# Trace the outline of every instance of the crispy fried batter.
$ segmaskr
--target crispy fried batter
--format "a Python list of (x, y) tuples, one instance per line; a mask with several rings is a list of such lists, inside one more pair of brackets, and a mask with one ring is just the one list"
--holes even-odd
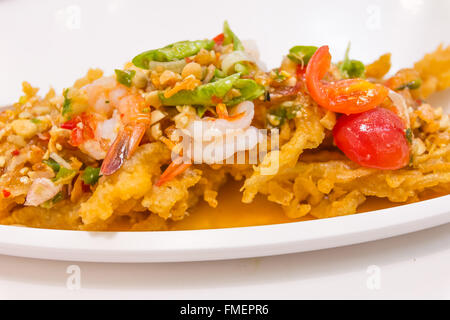
[(433, 93), (450, 87), (450, 46), (445, 47), (441, 45), (433, 52), (428, 54), (414, 65), (414, 69), (418, 71), (423, 82), (421, 86), (418, 90), (419, 97), (426, 98)]
[(86, 225), (110, 218), (116, 208), (123, 202), (133, 199), (139, 199), (143, 197), (151, 190), (155, 176), (160, 174), (160, 166), (165, 163), (170, 159), (170, 151), (161, 143), (151, 143), (143, 146), (139, 148), (134, 156), (115, 174), (111, 176), (103, 178), (104, 179), (99, 185), (92, 196), (86, 202), (82, 204), (79, 213), (83, 220)]
[[(450, 167), (450, 131), (448, 123), (448, 116), (435, 111), (427, 117), (423, 116), (427, 106), (423, 106), (412, 112), (412, 118), (415, 119), (416, 133), (415, 141), (419, 141), (423, 148), (413, 148), (412, 160), (410, 166), (401, 170), (387, 171), (361, 167), (350, 161), (342, 158), (340, 153), (326, 151), (307, 155), (293, 167), (287, 167), (279, 171), (275, 177), (271, 177), (270, 183), (263, 185), (259, 191), (267, 195), (269, 200), (281, 204), (289, 217), (296, 218), (309, 214), (318, 218), (322, 218), (356, 213), (358, 206), (364, 202), (366, 196), (374, 196), (380, 198), (386, 198), (393, 202), (404, 202), (417, 201), (421, 193), (426, 190), (435, 189), (442, 193), (449, 193)], [(441, 123), (431, 133), (427, 131), (428, 123)]]
[(325, 137), (324, 128), (320, 122), (321, 116), (317, 107), (312, 105), (306, 107), (301, 110), (301, 116), (295, 119), (296, 130), (291, 138), (287, 143), (283, 145), (279, 151), (272, 151), (267, 154), (261, 164), (256, 167), (251, 177), (246, 180), (242, 189), (244, 192), (242, 201), (245, 203), (250, 203), (261, 189), (267, 183), (277, 175), (277, 171), (272, 174), (262, 174), (262, 170), (271, 170), (271, 168), (278, 166), (278, 173), (287, 168), (294, 167), (299, 157), (305, 149), (313, 149), (318, 147)]

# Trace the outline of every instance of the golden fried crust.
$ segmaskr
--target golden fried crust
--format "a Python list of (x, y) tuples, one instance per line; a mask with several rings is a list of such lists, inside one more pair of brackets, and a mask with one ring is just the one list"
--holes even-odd
[(428, 96), (437, 91), (443, 90), (450, 87), (450, 46), (445, 47), (441, 45), (433, 52), (428, 54), (414, 65), (414, 69), (418, 71), (423, 82), (421, 86), (418, 90), (418, 96), (423, 99), (427, 98)]
[(295, 118), (296, 130), (292, 137), (287, 143), (283, 145), (279, 151), (272, 151), (267, 154), (261, 164), (256, 167), (254, 172), (251, 177), (246, 180), (242, 189), (244, 192), (242, 201), (245, 203), (251, 203), (258, 192), (267, 183), (275, 177), (278, 173), (270, 174), (263, 174), (263, 170), (275, 165), (278, 160), (278, 172), (294, 166), (305, 149), (313, 149), (319, 147), (325, 136), (325, 130), (320, 121), (321, 117), (318, 108), (314, 106), (309, 106), (302, 109), (301, 117)]
[(88, 225), (96, 222), (99, 220), (106, 220), (113, 214), (115, 209), (122, 203), (131, 199), (139, 199), (151, 191), (155, 177), (160, 174), (160, 167), (170, 159), (170, 151), (161, 143), (152, 143), (140, 147), (135, 154), (118, 172), (111, 176), (102, 178), (97, 188), (94, 193), (86, 202), (82, 204), (79, 213), (82, 218), (84, 224)]

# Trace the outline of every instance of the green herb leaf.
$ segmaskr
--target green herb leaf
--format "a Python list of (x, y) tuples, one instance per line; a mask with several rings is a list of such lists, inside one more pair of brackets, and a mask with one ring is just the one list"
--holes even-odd
[(249, 74), (249, 70), (248, 66), (245, 63), (241, 62), (237, 62), (234, 67), (236, 72), (236, 73), (240, 73), (242, 75), (247, 75)]
[(48, 209), (52, 208), (55, 204), (63, 200), (64, 199), (63, 194), (64, 193), (60, 192), (59, 193), (55, 195), (52, 199), (48, 200), (40, 205), (40, 207), (47, 209)]
[(411, 145), (412, 143), (413, 136), (411, 128), (407, 128), (409, 129), (406, 129), (405, 134), (407, 140)]
[(286, 76), (285, 71), (281, 71), (280, 73), (280, 69), (274, 69), (271, 74), (275, 81), (281, 82), (287, 79), (287, 74)]
[(238, 104), (244, 101), (251, 101), (256, 99), (261, 96), (265, 94), (265, 88), (261, 85), (257, 84), (254, 80), (248, 79), (238, 79), (233, 86), (234, 89), (238, 89), (240, 91), (241, 95), (230, 100), (223, 102), (227, 104), (225, 105), (232, 106)]
[(422, 83), (421, 79), (417, 79), (403, 85), (396, 89), (397, 90), (403, 90), (407, 88), (411, 90), (415, 90), (419, 88), (421, 88), (420, 87)]
[(231, 43), (233, 44), (234, 51), (244, 51), (245, 49), (241, 41), (240, 40), (230, 28), (228, 23), (229, 22), (225, 21), (223, 26), (224, 40), (222, 44), (227, 45)]
[(56, 175), (60, 169), (60, 165), (54, 160), (50, 158), (48, 160), (44, 160), (43, 163), (44, 163), (50, 167), (55, 173)]
[(100, 177), (100, 168), (96, 168), (88, 166), (84, 171), (81, 177), (81, 178), (85, 184), (91, 185), (95, 185), (98, 181)]
[(294, 119), (297, 115), (297, 113), (300, 109), (300, 105), (297, 105), (293, 104), (291, 105), (282, 105), (277, 108), (271, 109), (268, 113), (267, 117), (269, 122), (272, 126), (279, 127), (284, 124), (285, 121)]
[(64, 197), (63, 196), (62, 192), (59, 192), (52, 200), (53, 204), (54, 204), (63, 200)]
[(123, 70), (115, 69), (116, 78), (118, 82), (128, 87), (131, 87), (133, 77), (135, 76), (136, 72), (135, 70)]
[(77, 172), (77, 171), (70, 169), (68, 169), (64, 167), (60, 167), (60, 168), (54, 179), (53, 177), (53, 182), (56, 184), (66, 184), (70, 183), (75, 176)]
[(203, 117), (203, 116), (207, 110), (209, 108), (206, 106), (197, 106), (196, 109), (197, 114), (200, 118)]
[(221, 99), (232, 89), (234, 84), (239, 78), (241, 74), (235, 74), (228, 77), (207, 84), (201, 85), (191, 91), (187, 90), (183, 90), (175, 94), (169, 98), (165, 98), (163, 91), (158, 94), (163, 105), (169, 106), (186, 105), (193, 105), (212, 106), (217, 104), (213, 102), (213, 97)]
[(68, 98), (68, 95), (69, 89), (65, 89), (63, 93), (64, 99), (63, 105), (62, 108), (62, 115), (65, 116), (71, 113), (72, 113), (71, 99)]
[(31, 122), (35, 124), (37, 124), (41, 123), (41, 120), (40, 120), (36, 118), (33, 118), (29, 120), (31, 121)]
[(295, 46), (290, 49), (288, 56), (288, 58), (297, 63), (303, 65), (301, 66), (306, 66), (311, 58), (318, 48), (319, 47), (313, 46)]
[(220, 79), (222, 79), (226, 77), (227, 75), (221, 70), (217, 68), (214, 71), (214, 75), (212, 79), (211, 78), (211, 82), (214, 82)]
[(347, 48), (344, 60), (340, 63), (338, 65), (340, 72), (343, 77), (347, 79), (350, 78), (360, 78), (364, 77), (365, 71), (365, 67), (363, 63), (361, 61), (349, 59), (350, 43), (349, 44)]
[(265, 90), (264, 87), (258, 84), (254, 80), (248, 79), (239, 79), (241, 74), (237, 73), (228, 77), (203, 85), (199, 86), (195, 89), (191, 91), (185, 90), (179, 92), (169, 98), (165, 98), (163, 92), (158, 93), (163, 105), (170, 106), (184, 105), (209, 106), (213, 106), (217, 104), (217, 98), (224, 99), (227, 93), (233, 88), (239, 90), (241, 95), (232, 99), (223, 101), (226, 105), (231, 106), (247, 100), (251, 101), (264, 94)]
[(179, 60), (188, 57), (192, 56), (196, 54), (202, 49), (210, 50), (214, 47), (215, 43), (213, 40), (198, 40), (196, 41), (182, 41), (174, 43), (162, 48), (158, 49), (150, 50), (142, 53), (133, 58), (132, 62), (136, 66), (144, 69), (148, 69), (150, 61), (166, 62)]

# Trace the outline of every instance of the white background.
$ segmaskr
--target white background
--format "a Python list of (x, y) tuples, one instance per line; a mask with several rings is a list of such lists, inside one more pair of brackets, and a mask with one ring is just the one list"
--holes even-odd
[[(82, 76), (89, 67), (100, 67), (110, 72), (140, 52), (179, 40), (210, 37), (220, 33), (222, 21), (226, 18), (241, 39), (256, 39), (262, 53), (262, 58), (271, 68), (276, 65), (291, 46), (298, 44), (330, 44), (335, 61), (341, 59), (348, 41), (352, 41), (351, 57), (368, 62), (389, 51), (393, 53), (394, 69), (408, 66), (442, 42), (449, 44), (450, 24), (450, 0), (349, 1), (184, 1), (24, 1), (0, 0), (0, 105), (16, 101), (20, 94), (20, 82), (25, 79), (45, 89), (52, 83), (58, 91), (70, 85), (75, 78)], [(163, 299), (194, 298), (450, 298), (450, 224), (408, 235), (359, 245), (300, 254), (243, 260), (194, 263), (120, 265), (114, 264), (75, 263), (81, 268), (81, 289), (73, 291), (66, 288), (68, 262), (57, 262), (0, 256), (0, 298), (159, 298)], [(381, 273), (380, 290), (369, 290), (366, 284), (369, 275), (367, 267), (377, 265)]]
[(45, 89), (52, 85), (59, 90), (71, 85), (76, 78), (83, 76), (89, 67), (99, 67), (110, 73), (142, 51), (160, 47), (178, 40), (210, 38), (221, 32), (223, 20), (227, 19), (233, 29), (241, 39), (255, 39), (260, 49), (262, 59), (271, 67), (275, 67), (293, 45), (329, 45), (335, 61), (342, 60), (348, 41), (352, 43), (351, 56), (369, 63), (388, 51), (393, 53), (393, 69), (410, 66), (427, 52), (433, 51), (441, 42), (449, 44), (450, 24), (450, 0), (297, 0), (200, 0), (142, 1), (136, 0), (46, 0), (39, 1), (11, 0), (0, 0), (0, 104), (7, 104), (19, 98), (21, 81), (26, 80)]

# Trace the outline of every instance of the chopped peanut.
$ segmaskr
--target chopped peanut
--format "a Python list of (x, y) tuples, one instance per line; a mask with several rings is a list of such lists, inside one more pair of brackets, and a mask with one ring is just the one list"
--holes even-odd
[(169, 86), (174, 85), (177, 81), (181, 79), (180, 75), (174, 72), (169, 70), (165, 70), (161, 75), (159, 79), (161, 85), (164, 86)]
[(185, 78), (191, 75), (200, 80), (201, 80), (202, 76), (202, 68), (200, 65), (200, 64), (193, 62), (189, 63), (183, 68), (183, 69), (181, 74), (183, 78)]
[(153, 91), (146, 94), (145, 95), (145, 99), (148, 104), (155, 108), (159, 108), (162, 104), (160, 99), (158, 95), (158, 91)]
[(198, 54), (194, 57), (194, 61), (200, 64), (201, 65), (207, 65), (213, 63), (215, 59), (215, 53), (213, 58), (210, 52), (204, 49), (201, 49)]
[(38, 127), (34, 123), (27, 119), (17, 119), (19, 120), (14, 120), (11, 124), (13, 130), (16, 134), (21, 136), (26, 139), (30, 138), (36, 134), (38, 130)]

